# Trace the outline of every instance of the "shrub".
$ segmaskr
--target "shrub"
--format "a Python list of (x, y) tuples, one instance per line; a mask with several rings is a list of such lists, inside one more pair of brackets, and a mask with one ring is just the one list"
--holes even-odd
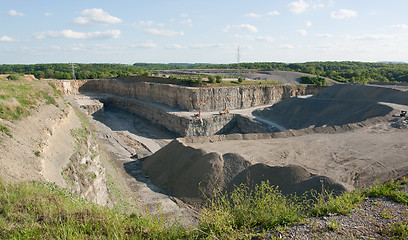
[(300, 79), (300, 83), (305, 84), (314, 84), (316, 86), (325, 86), (326, 84), (326, 79), (318, 76), (314, 77), (308, 76), (302, 76)]
[(9, 80), (16, 81), (20, 79), (20, 75), (18, 74), (11, 74), (6, 78)]
[(239, 77), (238, 80), (239, 83), (242, 83), (243, 82), (243, 78), (241, 77)]
[(215, 83), (215, 77), (211, 75), (209, 76), (208, 77), (208, 81), (211, 83)]
[(221, 83), (222, 81), (222, 76), (218, 75), (215, 76), (216, 80), (217, 83)]

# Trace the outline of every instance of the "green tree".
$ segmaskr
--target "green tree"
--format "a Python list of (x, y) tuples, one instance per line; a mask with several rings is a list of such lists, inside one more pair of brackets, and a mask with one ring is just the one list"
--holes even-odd
[(216, 80), (217, 83), (221, 83), (222, 81), (222, 76), (218, 75), (215, 76)]
[(239, 83), (242, 83), (243, 82), (243, 78), (241, 77), (239, 77), (238, 80)]
[(209, 75), (208, 77), (208, 81), (211, 83), (215, 83), (216, 79), (213, 75)]

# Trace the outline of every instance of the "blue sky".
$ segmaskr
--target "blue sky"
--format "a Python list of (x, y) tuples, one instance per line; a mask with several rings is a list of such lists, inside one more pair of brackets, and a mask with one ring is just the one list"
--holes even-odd
[(230, 63), (237, 62), (237, 49), (239, 45), (241, 62), (258, 62), (263, 61), (280, 62), (333, 61), (408, 61), (408, 2), (404, 0), (290, 0), (286, 1), (278, 0), (192, 0), (154, 1), (120, 0), (111, 1), (97, 0), (2, 0), (0, 7), (0, 64), (63, 63), (69, 62), (86, 63), (120, 63), (131, 64), (137, 62), (172, 63), (176, 62), (191, 63)]

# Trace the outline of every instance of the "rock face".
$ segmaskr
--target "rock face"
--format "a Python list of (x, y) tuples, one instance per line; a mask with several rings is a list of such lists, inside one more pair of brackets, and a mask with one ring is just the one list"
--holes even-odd
[(194, 110), (209, 111), (218, 111), (225, 108), (234, 109), (239, 109), (269, 104), (273, 104), (287, 98), (295, 96), (313, 94), (321, 90), (315, 86), (295, 85), (282, 85), (274, 86), (270, 85), (254, 86), (220, 87), (188, 87), (176, 85), (147, 82), (142, 82), (126, 80), (106, 79), (101, 80), (89, 80), (79, 88), (79, 91), (90, 92), (97, 92), (113, 94), (125, 97), (135, 98), (141, 100), (163, 104), (176, 109), (190, 111)]
[(203, 118), (197, 118), (178, 116), (178, 115), (167, 112), (160, 108), (154, 107), (154, 105), (141, 101), (130, 98), (126, 98), (114, 96), (110, 96), (101, 100), (106, 107), (110, 107), (119, 108), (136, 114), (143, 117), (153, 123), (163, 127), (179, 136), (185, 137), (200, 136), (211, 136), (217, 134), (223, 134), (232, 132), (251, 133), (258, 133), (269, 132), (269, 130), (260, 123), (249, 119), (243, 116), (232, 114), (218, 115), (214, 115)]

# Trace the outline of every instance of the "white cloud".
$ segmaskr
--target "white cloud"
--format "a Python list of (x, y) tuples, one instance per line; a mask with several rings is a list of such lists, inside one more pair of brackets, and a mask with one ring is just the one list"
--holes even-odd
[(182, 21), (179, 23), (184, 24), (190, 26), (194, 25), (192, 24), (192, 20), (191, 19), (187, 19)]
[(300, 30), (296, 30), (297, 33), (301, 36), (307, 36), (307, 31), (302, 29)]
[(165, 29), (163, 29), (149, 28), (144, 30), (145, 32), (154, 35), (164, 36), (166, 37), (183, 36), (184, 34), (184, 32), (182, 31), (177, 31)]
[(277, 16), (281, 14), (277, 11), (271, 11), (266, 14), (269, 16)]
[(406, 24), (400, 24), (398, 25), (394, 25), (390, 27), (400, 29), (407, 30), (408, 29), (408, 25)]
[(231, 25), (226, 26), (223, 30), (225, 32), (227, 32), (232, 28), (236, 29), (240, 31), (247, 31), (255, 33), (258, 32), (258, 28), (256, 26), (249, 24), (241, 24), (239, 25), (235, 25), (229, 26)]
[(131, 47), (136, 48), (143, 48), (148, 49), (157, 48), (158, 46), (158, 45), (152, 42), (147, 42), (143, 43), (135, 44), (131, 45)]
[(74, 19), (74, 23), (82, 25), (90, 25), (94, 24), (97, 25), (101, 25), (116, 24), (122, 22), (120, 18), (112, 16), (106, 12), (102, 9), (98, 8), (95, 8), (91, 9), (86, 9), (81, 12), (81, 16)]
[(279, 49), (293, 49), (296, 48), (292, 45), (288, 44), (281, 44), (283, 45), (279, 45)]
[(331, 38), (334, 36), (332, 34), (326, 33), (319, 33), (321, 34), (316, 34), (316, 37), (321, 38)]
[(253, 18), (257, 18), (258, 19), (262, 17), (262, 15), (260, 14), (253, 13), (249, 13), (244, 15), (247, 17)]
[(79, 44), (77, 44), (71, 45), (65, 48), (65, 50), (70, 51), (80, 51), (84, 50), (85, 45), (81, 43)]
[(47, 12), (43, 14), (45, 15), (43, 16), (50, 17), (54, 15), (55, 14)]
[(269, 36), (256, 36), (246, 35), (236, 34), (232, 37), (240, 39), (247, 39), (253, 41), (251, 40), (262, 41), (273, 42), (274, 40), (275, 39)]
[(23, 16), (26, 14), (17, 11), (15, 10), (11, 10), (8, 12), (10, 16)]
[(140, 27), (149, 27), (153, 25), (154, 23), (155, 22), (150, 20), (146, 21), (142, 21), (144, 20), (140, 21), (136, 23), (133, 24), (133, 26)]
[(296, 2), (293, 2), (288, 5), (289, 11), (293, 12), (291, 13), (299, 14), (305, 11), (309, 8), (310, 5), (302, 0), (300, 0)]
[(173, 44), (171, 45), (167, 45), (166, 48), (169, 49), (182, 49), (187, 48), (183, 46), (178, 44)]
[(307, 27), (311, 27), (312, 26), (312, 22), (308, 21), (305, 22), (307, 23), (305, 23)]
[(50, 38), (57, 38), (78, 39), (104, 39), (117, 38), (120, 36), (121, 32), (120, 30), (109, 30), (102, 32), (96, 31), (98, 32), (76, 32), (72, 30), (64, 30), (60, 31), (48, 31), (37, 33), (35, 34), (35, 38), (39, 39)]
[(0, 42), (11, 42), (16, 41), (14, 39), (8, 36), (5, 35), (0, 37)]
[(357, 12), (352, 10), (342, 9), (339, 10), (331, 13), (331, 17), (334, 19), (342, 19), (355, 17), (357, 16)]
[(219, 44), (193, 44), (189, 46), (190, 48), (195, 49), (200, 49), (215, 48), (219, 48), (224, 46), (224, 44), (217, 43)]
[(343, 37), (349, 40), (363, 40), (369, 41), (388, 40), (397, 40), (401, 39), (401, 36), (397, 35), (389, 34), (369, 34), (365, 35), (361, 35), (357, 36), (345, 35)]

